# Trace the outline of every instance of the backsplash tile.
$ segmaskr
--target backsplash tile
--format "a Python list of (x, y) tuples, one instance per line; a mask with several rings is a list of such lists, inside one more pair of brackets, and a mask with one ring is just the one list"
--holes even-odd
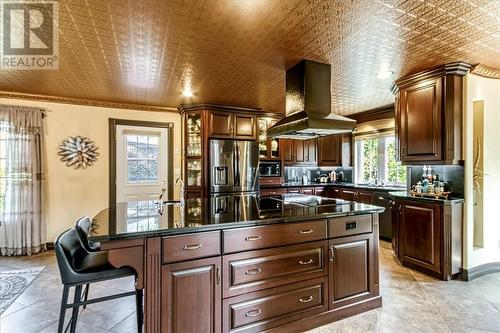
[[(453, 197), (458, 198), (464, 198), (464, 167), (457, 165), (446, 166), (440, 165), (435, 166), (431, 166), (432, 170), (432, 174), (438, 174), (441, 181), (445, 181), (447, 182)], [(423, 166), (411, 166), (409, 168), (411, 184), (409, 185), (414, 185), (421, 180), (423, 171)]]
[(285, 182), (292, 182), (296, 181), (300, 182), (304, 173), (308, 176), (309, 181), (313, 182), (318, 181), (319, 175), (324, 174), (328, 174), (334, 170), (338, 173), (343, 172), (345, 178), (343, 182), (351, 183), (353, 179), (353, 171), (352, 167), (292, 167), (284, 166), (284, 174)]

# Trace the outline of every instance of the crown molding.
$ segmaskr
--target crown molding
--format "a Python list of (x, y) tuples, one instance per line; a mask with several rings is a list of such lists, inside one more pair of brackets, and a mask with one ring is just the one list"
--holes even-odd
[(392, 83), (390, 89), (393, 94), (397, 94), (400, 89), (402, 88), (420, 81), (437, 77), (450, 75), (465, 76), (471, 69), (473, 65), (463, 62), (455, 62), (449, 63), (434, 68), (409, 75), (399, 79)]
[(124, 103), (87, 99), (82, 99), (56, 96), (32, 94), (4, 91), (0, 91), (0, 98), (17, 99), (29, 100), (65, 104), (69, 104), (83, 106), (102, 107), (129, 110), (147, 111), (164, 112), (172, 112), (179, 113), (177, 108), (149, 105), (128, 103)]
[(472, 68), (471, 73), (480, 76), (487, 78), (496, 79), (500, 79), (500, 69), (490, 67), (482, 65), (483, 64), (477, 64)]

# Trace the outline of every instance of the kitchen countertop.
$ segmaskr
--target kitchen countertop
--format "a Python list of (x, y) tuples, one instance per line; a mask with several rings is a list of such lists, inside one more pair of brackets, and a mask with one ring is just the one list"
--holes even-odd
[(459, 198), (439, 199), (434, 198), (430, 197), (416, 197), (412, 196), (410, 192), (406, 191), (392, 191), (388, 193), (393, 197), (396, 198), (400, 198), (409, 199), (417, 201), (426, 201), (436, 203), (448, 204), (459, 203), (463, 203), (464, 199)]
[(165, 203), (160, 206), (157, 201), (134, 201), (123, 203), (104, 209), (94, 217), (91, 238), (97, 240), (127, 239), (140, 236), (145, 237), (170, 235), (222, 229), (292, 222), (315, 219), (383, 212), (384, 208), (376, 206), (336, 199), (298, 194), (284, 194), (279, 196), (263, 197), (255, 195), (224, 195), (208, 198), (186, 199), (183, 206), (179, 203)]
[(402, 191), (406, 190), (406, 187), (388, 186), (372, 186), (365, 184), (343, 183), (345, 182), (336, 183), (328, 182), (326, 183), (312, 182), (304, 184), (305, 183), (299, 183), (287, 182), (280, 184), (261, 184), (259, 188), (268, 188), (291, 187), (308, 187), (327, 186), (331, 186), (351, 188), (367, 189), (371, 190), (390, 191)]

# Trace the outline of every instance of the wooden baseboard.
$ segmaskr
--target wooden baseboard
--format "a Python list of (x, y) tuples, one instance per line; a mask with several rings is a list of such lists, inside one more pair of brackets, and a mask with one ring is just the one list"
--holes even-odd
[(461, 279), (465, 281), (470, 281), (487, 274), (498, 272), (500, 272), (500, 262), (494, 262), (492, 263), (488, 263), (471, 268), (467, 269), (462, 269), (461, 275)]
[(338, 321), (342, 319), (368, 311), (374, 309), (382, 307), (382, 296), (378, 296), (373, 298), (333, 310), (328, 311), (280, 326), (271, 329), (265, 332), (268, 333), (296, 333), (303, 332), (320, 326)]

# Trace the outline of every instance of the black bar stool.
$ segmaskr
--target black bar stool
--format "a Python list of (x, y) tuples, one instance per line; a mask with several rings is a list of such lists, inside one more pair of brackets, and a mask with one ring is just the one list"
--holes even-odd
[[(96, 242), (90, 242), (89, 237), (90, 232), (92, 223), (89, 217), (83, 217), (76, 221), (75, 227), (78, 234), (83, 245), (88, 252), (100, 251), (100, 243)], [(86, 284), (85, 288), (83, 292), (84, 296), (84, 301), (87, 301), (89, 292), (90, 284)], [(87, 308), (84, 304), (83, 309)]]
[[(54, 244), (58, 264), (62, 281), (64, 285), (58, 328), (58, 333), (66, 332), (70, 326), (70, 332), (74, 333), (76, 329), (79, 307), (91, 304), (123, 297), (135, 295), (136, 299), (138, 332), (142, 333), (142, 301), (143, 291), (139, 290), (111, 295), (88, 300), (82, 300), (82, 286), (88, 284), (113, 279), (136, 275), (134, 269), (127, 267), (119, 268), (115, 268), (107, 261), (107, 251), (97, 251), (91, 252), (87, 251), (81, 241), (76, 228), (66, 231), (57, 237)], [(72, 309), (72, 315), (69, 323), (64, 330), (65, 313), (67, 309)], [(68, 304), (68, 298), (70, 287), (75, 287), (74, 299), (73, 303)]]

